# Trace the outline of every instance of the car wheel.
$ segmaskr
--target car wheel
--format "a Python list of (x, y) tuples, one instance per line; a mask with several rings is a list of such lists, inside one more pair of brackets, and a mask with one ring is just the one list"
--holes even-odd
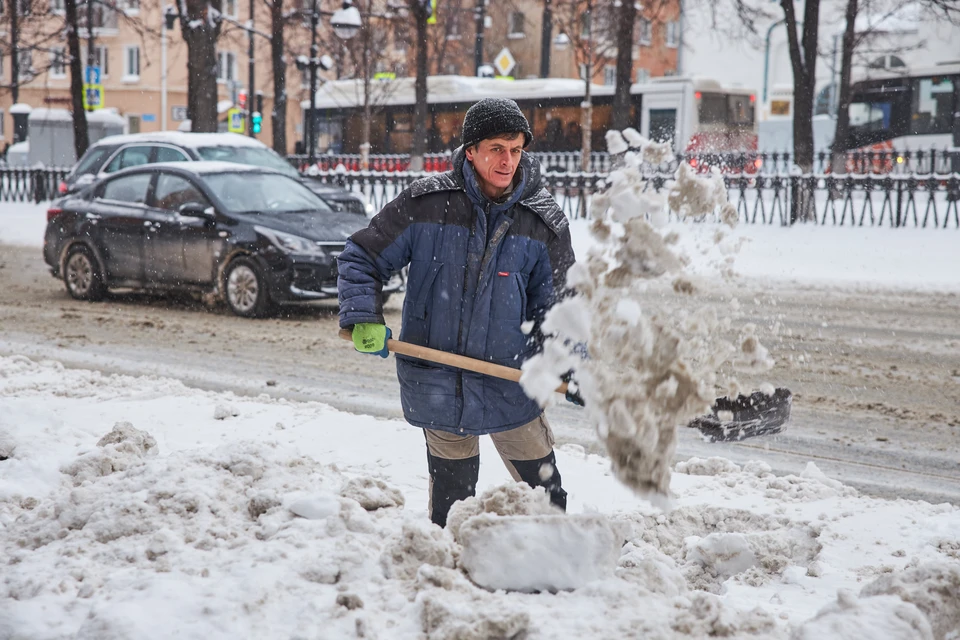
[(93, 301), (101, 300), (106, 293), (106, 289), (101, 271), (92, 251), (85, 245), (79, 244), (73, 246), (68, 253), (64, 264), (63, 277), (67, 291), (74, 299)]
[(225, 299), (231, 311), (235, 314), (242, 317), (264, 317), (271, 314), (273, 307), (261, 269), (254, 260), (246, 257), (238, 257), (230, 263), (225, 273)]

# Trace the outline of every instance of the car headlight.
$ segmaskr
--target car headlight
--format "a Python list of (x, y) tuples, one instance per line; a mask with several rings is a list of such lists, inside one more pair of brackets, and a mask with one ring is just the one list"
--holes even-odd
[(267, 238), (280, 250), (292, 254), (321, 256), (325, 255), (323, 248), (314, 241), (298, 236), (259, 226), (255, 226), (254, 229)]

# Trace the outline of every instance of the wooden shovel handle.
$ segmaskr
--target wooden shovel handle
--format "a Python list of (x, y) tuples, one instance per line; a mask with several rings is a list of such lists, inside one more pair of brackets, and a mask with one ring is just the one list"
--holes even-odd
[[(435, 363), (454, 367), (515, 382), (519, 382), (522, 373), (520, 370), (430, 348), (412, 344), (393, 339), (387, 339), (387, 351)], [(342, 328), (339, 332), (340, 337), (345, 340), (352, 341), (352, 334), (350, 329)], [(568, 384), (564, 382), (555, 390), (559, 393), (566, 393)]]

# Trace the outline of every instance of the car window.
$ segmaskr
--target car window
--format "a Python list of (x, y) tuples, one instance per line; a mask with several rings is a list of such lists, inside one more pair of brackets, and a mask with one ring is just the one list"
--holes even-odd
[(106, 182), (100, 191), (99, 198), (133, 204), (141, 204), (146, 202), (146, 195), (153, 173), (138, 173), (134, 175), (124, 176)]
[(171, 147), (160, 146), (156, 148), (156, 157), (155, 162), (178, 162), (189, 161), (189, 158), (181, 151)]
[(242, 164), (273, 169), (291, 177), (295, 178), (299, 175), (296, 169), (271, 149), (249, 146), (209, 146), (200, 147), (196, 150), (203, 160), (232, 162)]
[(135, 146), (133, 147), (128, 147), (119, 152), (110, 162), (105, 170), (106, 173), (111, 173), (125, 168), (143, 165), (150, 163), (150, 155), (153, 147), (149, 146)]
[(102, 164), (115, 149), (114, 147), (106, 146), (91, 147), (82, 157), (72, 172), (75, 176), (98, 172)]
[(223, 204), (227, 211), (238, 213), (280, 214), (307, 211), (331, 212), (330, 207), (298, 181), (275, 173), (239, 172), (233, 173), (207, 174), (204, 182)]
[(197, 186), (185, 178), (174, 175), (161, 173), (158, 177), (155, 193), (155, 207), (174, 212), (178, 211), (181, 206), (188, 203), (198, 203), (209, 207), (209, 202)]

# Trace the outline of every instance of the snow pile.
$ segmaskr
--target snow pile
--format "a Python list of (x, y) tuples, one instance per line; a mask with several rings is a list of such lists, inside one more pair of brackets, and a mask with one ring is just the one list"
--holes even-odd
[[(683, 163), (661, 193), (656, 193), (643, 177), (642, 166), (663, 161), (663, 145), (648, 142), (633, 131), (607, 133), (608, 147), (624, 153), (622, 166), (609, 174), (609, 190), (593, 199), (590, 231), (595, 244), (568, 273), (568, 282), (579, 294), (556, 305), (544, 319), (543, 330), (548, 336), (543, 352), (525, 363), (522, 381), (527, 393), (545, 404), (563, 375), (572, 369), (590, 417), (609, 454), (618, 479), (637, 492), (663, 503), (669, 494), (670, 466), (676, 446), (676, 427), (708, 409), (713, 399), (718, 369), (727, 362), (735, 369), (755, 372), (769, 369), (773, 361), (756, 338), (754, 325), (744, 327), (738, 347), (717, 337), (727, 325), (710, 312), (654, 314), (644, 310), (645, 297), (659, 280), (674, 275), (673, 289), (680, 295), (696, 294), (696, 284), (682, 276), (683, 262), (670, 246), (677, 242), (676, 233), (661, 233), (670, 212), (682, 219), (697, 218), (715, 213), (732, 227), (737, 221), (736, 209), (728, 202), (722, 178), (717, 172), (704, 178)], [(582, 362), (570, 345), (586, 345), (590, 357)], [(727, 384), (735, 393), (736, 381)]]
[[(566, 445), (557, 448), (558, 461), (571, 481), (570, 516), (559, 516), (544, 491), (511, 482), (500, 465), (482, 466), (478, 497), (454, 505), (449, 531), (428, 522), (422, 439), (401, 423), (342, 413), (320, 404), (248, 398), (190, 389), (169, 380), (98, 375), (25, 359), (0, 357), (0, 433), (12, 455), (0, 467), (0, 638), (138, 638), (201, 637), (212, 640), (241, 637), (449, 639), (528, 638), (761, 638), (820, 637), (843, 640), (908, 637), (957, 638), (960, 507), (862, 497), (811, 467), (799, 475), (778, 477), (762, 461), (736, 465), (719, 457), (679, 463), (672, 484), (678, 508), (664, 515), (611, 477), (607, 460)], [(227, 425), (212, 416), (218, 404), (237, 410)], [(497, 456), (493, 443), (482, 440), (482, 456)], [(838, 588), (860, 594), (832, 605), (837, 598)], [(471, 581), (522, 589), (491, 591)], [(577, 562), (598, 558), (602, 569)]]

